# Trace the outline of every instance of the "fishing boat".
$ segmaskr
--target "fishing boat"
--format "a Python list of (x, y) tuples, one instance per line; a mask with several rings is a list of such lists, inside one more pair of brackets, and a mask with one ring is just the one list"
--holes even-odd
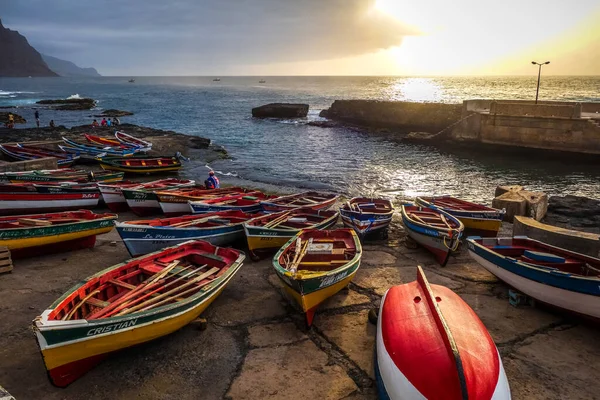
[(348, 285), (356, 273), (360, 265), (362, 250), (359, 238), (355, 232), (349, 229), (325, 230), (313, 230), (301, 231), (284, 245), (276, 254), (273, 259), (273, 265), (278, 276), (283, 283), (286, 291), (300, 307), (305, 314), (307, 326), (311, 326), (317, 306)]
[(50, 189), (46, 187), (41, 189), (36, 188), (35, 192), (30, 191), (8, 192), (4, 192), (0, 191), (0, 215), (22, 214), (23, 212), (32, 213), (38, 213), (58, 211), (74, 210), (82, 208), (93, 208), (97, 206), (100, 199), (100, 191), (96, 188), (68, 188), (54, 187)]
[(308, 207), (315, 210), (327, 208), (334, 204), (339, 196), (334, 194), (326, 194), (315, 192), (305, 192), (301, 193), (277, 197), (272, 199), (268, 199), (261, 201), (262, 209), (266, 212), (275, 212), (303, 207), (303, 208)]
[(84, 134), (84, 136), (88, 142), (98, 145), (114, 147), (125, 148), (132, 148), (139, 147), (132, 144), (123, 143), (115, 139), (106, 138), (88, 134)]
[(512, 238), (491, 238), (471, 237), (467, 238), (468, 254), (488, 271), (510, 286), (542, 303), (596, 320), (600, 320), (600, 259), (554, 246), (523, 236), (516, 236)]
[(171, 217), (188, 214), (190, 213), (190, 207), (188, 201), (196, 201), (228, 196), (229, 195), (239, 195), (240, 197), (246, 195), (251, 195), (252, 191), (247, 189), (236, 187), (229, 188), (209, 189), (198, 187), (170, 189), (165, 191), (157, 191), (155, 192), (158, 197), (160, 206), (165, 216)]
[(395, 400), (436, 399), (458, 400), (471, 399), (511, 399), (510, 389), (499, 353), (488, 331), (475, 312), (455, 293), (446, 287), (429, 284), (421, 267), (417, 267), (417, 281), (392, 287), (382, 297), (377, 324), (375, 359), (375, 372), (379, 398)]
[(146, 216), (162, 212), (155, 191), (162, 191), (173, 188), (191, 187), (195, 185), (195, 180), (185, 180), (170, 178), (172, 179), (155, 181), (149, 184), (141, 185), (141, 187), (125, 188), (121, 188), (121, 191), (126, 201), (129, 208), (135, 214), (139, 216)]
[(81, 157), (76, 154), (72, 154), (62, 151), (54, 151), (40, 148), (25, 146), (20, 144), (14, 145), (0, 145), (0, 151), (12, 159), (20, 161), (23, 160), (33, 160), (42, 158), (53, 157), (57, 159), (57, 165), (62, 168), (70, 167)]
[(106, 156), (120, 156), (122, 157), (132, 155), (141, 149), (137, 147), (118, 147), (99, 145), (91, 143), (80, 143), (63, 137), (62, 140), (67, 144), (59, 146), (61, 149), (67, 152), (71, 152), (78, 151), (81, 155), (85, 154), (89, 156), (101, 157)]
[(101, 193), (102, 198), (106, 206), (113, 212), (123, 212), (129, 209), (125, 198), (122, 192), (122, 188), (136, 188), (142, 185), (140, 182), (122, 181), (121, 182), (109, 183), (106, 184), (102, 183), (98, 183), (97, 186)]
[(117, 222), (117, 230), (130, 254), (136, 256), (149, 253), (170, 246), (190, 240), (205, 240), (216, 245), (227, 245), (236, 241), (244, 236), (243, 223), (256, 216), (255, 214), (248, 214), (238, 211), (223, 211), (214, 213), (159, 219)]
[(124, 173), (120, 172), (106, 172), (108, 171), (94, 172), (81, 170), (61, 169), (55, 170), (40, 170), (17, 172), (10, 172), (0, 173), (0, 182), (10, 182), (14, 183), (25, 182), (35, 182), (39, 183), (58, 182), (118, 182), (123, 180)]
[(6, 246), (11, 252), (11, 257), (19, 258), (84, 248), (90, 248), (94, 246), (97, 235), (110, 232), (114, 226), (114, 222), (117, 218), (117, 214), (96, 214), (88, 210), (77, 210), (79, 211), (21, 215), (6, 217), (0, 217), (0, 246)]
[(393, 216), (394, 208), (390, 200), (381, 198), (375, 198), (355, 197), (348, 201), (340, 208), (340, 212), (344, 226), (354, 229), (361, 238), (367, 235), (382, 232), (386, 233)]
[(182, 168), (182, 164), (178, 156), (168, 157), (147, 157), (103, 157), (98, 159), (100, 165), (104, 170), (121, 171), (130, 174), (147, 174), (171, 172), (175, 172)]
[(146, 152), (150, 151), (152, 147), (152, 143), (135, 137), (124, 132), (120, 131), (116, 131), (115, 136), (118, 141), (124, 144), (137, 147), (141, 152)]
[(237, 210), (249, 213), (253, 213), (261, 211), (261, 201), (268, 199), (274, 198), (277, 196), (271, 196), (258, 191), (239, 197), (241, 196), (234, 194), (230, 196), (213, 199), (194, 201), (188, 201), (192, 213), (203, 213), (230, 210)]
[(59, 387), (65, 387), (86, 373), (111, 353), (170, 334), (197, 318), (218, 296), (240, 268), (245, 257), (243, 253), (234, 249), (217, 247), (205, 241), (191, 241), (115, 265), (101, 271), (76, 284), (33, 321), (33, 327), (51, 383)]
[(464, 228), (462, 222), (455, 217), (441, 210), (434, 208), (417, 206), (412, 204), (403, 204), (401, 208), (402, 220), (407, 232), (408, 236), (434, 254), (436, 259), (440, 265), (445, 266), (448, 260), (450, 254), (458, 248)]
[(315, 210), (308, 208), (302, 208), (286, 211), (282, 211), (278, 213), (272, 213), (256, 217), (244, 223), (244, 229), (251, 258), (258, 261), (261, 253), (266, 253), (280, 249), (288, 240), (296, 235), (301, 229), (327, 229), (335, 225), (338, 219), (339, 212), (331, 210)]
[(506, 210), (500, 210), (460, 199), (450, 196), (424, 196), (416, 198), (416, 204), (426, 207), (435, 206), (459, 219), (463, 224), (467, 233), (474, 235), (489, 237), (496, 237), (500, 228)]

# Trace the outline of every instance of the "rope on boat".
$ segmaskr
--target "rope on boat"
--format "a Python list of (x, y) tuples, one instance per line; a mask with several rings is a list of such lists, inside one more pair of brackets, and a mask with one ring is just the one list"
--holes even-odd
[[(460, 240), (456, 240), (452, 246), (453, 247), (448, 246), (447, 242), (446, 241), (446, 235), (444, 235), (443, 238), (443, 243), (446, 248), (453, 252), (457, 250), (460, 244)], [(452, 242), (451, 243), (452, 245)]]

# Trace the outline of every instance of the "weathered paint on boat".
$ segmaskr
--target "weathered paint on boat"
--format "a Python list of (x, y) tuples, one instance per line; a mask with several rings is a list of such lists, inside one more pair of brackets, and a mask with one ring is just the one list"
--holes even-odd
[(214, 301), (241, 267), (245, 257), (242, 252), (236, 251), (240, 255), (222, 275), (195, 294), (181, 301), (145, 311), (136, 312), (128, 315), (98, 319), (61, 320), (50, 320), (49, 317), (56, 307), (70, 295), (91, 280), (99, 278), (110, 271), (140, 259), (155, 258), (160, 255), (177, 253), (181, 249), (199, 242), (188, 242), (107, 268), (87, 278), (73, 287), (33, 321), (33, 327), (50, 380), (56, 386), (65, 387), (84, 374), (113, 352), (152, 340), (171, 333), (179, 329), (195, 319)]
[[(505, 214), (505, 210), (500, 210), (448, 196), (435, 196), (425, 197), (416, 197), (416, 204), (425, 207), (436, 207), (459, 219), (470, 234), (486, 237), (496, 237), (500, 228)], [(444, 202), (457, 203), (462, 203), (465, 208), (473, 208), (471, 209), (459, 209), (459, 205), (451, 206), (447, 204), (443, 205)]]
[(476, 399), (481, 400), (511, 399), (509, 384), (497, 349), (486, 328), (472, 309), (455, 293), (443, 286), (429, 284), (422, 270), (418, 266), (417, 281), (390, 288), (382, 298), (377, 325), (375, 360), (376, 381), (380, 398), (395, 400), (447, 399), (452, 400)]
[[(487, 238), (471, 237), (467, 238), (468, 254), (484, 268), (509, 285), (542, 303), (594, 319), (600, 321), (600, 277), (597, 272), (600, 268), (600, 259), (552, 246), (527, 237), (516, 236), (512, 238)], [(563, 271), (559, 262), (548, 262), (538, 265), (522, 261), (517, 258), (516, 253), (508, 256), (498, 253), (513, 248), (518, 251), (528, 248), (539, 248), (543, 256), (555, 255), (580, 261), (580, 265), (573, 265), (571, 269), (580, 272), (584, 270), (586, 264), (595, 269), (590, 270), (590, 275), (585, 275)]]
[[(436, 208), (421, 207), (410, 204), (402, 204), (401, 209), (402, 219), (403, 223), (406, 228), (408, 236), (424, 247), (432, 253), (440, 265), (445, 266), (451, 253), (458, 245), (464, 229), (462, 222), (453, 216), (442, 211)], [(431, 210), (437, 213), (444, 215), (446, 219), (452, 221), (457, 225), (457, 229), (449, 229), (421, 223), (410, 218), (407, 213), (407, 208), (413, 208)]]
[[(79, 248), (93, 247), (96, 235), (110, 232), (113, 228), (118, 215), (112, 214), (95, 214), (88, 210), (82, 210), (70, 213), (36, 214), (20, 215), (0, 218), (0, 246), (5, 246), (10, 250), (13, 257), (17, 258), (51, 252), (56, 252), (66, 249), (71, 250)], [(54, 217), (75, 218), (81, 218), (81, 220), (72, 222), (46, 226), (23, 226), (14, 228), (2, 227), (13, 222), (23, 218), (28, 219), (46, 219)]]
[[(392, 203), (388, 199), (355, 197), (340, 208), (340, 212), (344, 226), (353, 229), (362, 237), (372, 233), (380, 232), (388, 228), (393, 216), (394, 210)], [(369, 211), (369, 204), (380, 204), (385, 205), (385, 209), (380, 211), (376, 210)], [(348, 204), (351, 206), (359, 209), (349, 209)]]
[[(301, 231), (287, 242), (276, 254), (273, 259), (273, 264), (276, 274), (284, 284), (284, 288), (300, 307), (305, 314), (308, 327), (311, 326), (317, 306), (324, 301), (335, 294), (348, 285), (355, 275), (360, 265), (362, 254), (362, 249), (360, 241), (357, 235), (353, 230), (343, 229), (329, 231), (307, 230)], [(316, 271), (304, 274), (301, 270), (294, 274), (287, 270), (282, 264), (282, 258), (283, 254), (288, 247), (295, 243), (297, 238), (307, 232), (323, 232), (332, 238), (340, 231), (346, 231), (352, 235), (353, 240), (356, 251), (352, 259), (348, 260), (348, 262), (336, 268), (329, 271)]]
[(71, 210), (83, 208), (93, 208), (97, 206), (100, 198), (100, 191), (86, 191), (88, 192), (40, 193), (36, 192), (8, 193), (0, 193), (0, 214), (5, 215), (23, 213), (21, 212), (38, 213)]

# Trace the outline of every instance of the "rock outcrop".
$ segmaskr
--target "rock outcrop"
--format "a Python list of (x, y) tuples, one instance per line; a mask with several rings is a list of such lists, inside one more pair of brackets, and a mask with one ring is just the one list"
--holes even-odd
[[(20, 115), (13, 113), (12, 114), (14, 119), (14, 123), (17, 124), (21, 124), (26, 123), (26, 119), (24, 118)], [(0, 112), (0, 124), (4, 125), (4, 124), (8, 122), (8, 117), (9, 113), (7, 112)]]
[(72, 98), (68, 99), (42, 100), (36, 102), (36, 104), (44, 105), (48, 105), (52, 108), (56, 110), (89, 110), (96, 105), (96, 100), (89, 98)]
[(272, 103), (258, 107), (252, 109), (252, 116), (256, 118), (303, 118), (307, 116), (309, 108), (308, 104), (277, 103), (276, 103)]
[(64, 60), (58, 58), (43, 54), (41, 55), (43, 59), (50, 69), (59, 75), (63, 77), (99, 77), (101, 76), (95, 68), (83, 68), (78, 66), (72, 62)]
[(580, 230), (593, 233), (600, 233), (600, 200), (579, 196), (568, 195), (564, 196), (550, 196), (548, 207), (548, 212), (543, 221), (545, 223), (558, 226)]
[(330, 108), (321, 112), (320, 116), (347, 124), (358, 126), (370, 129), (378, 129), (387, 128), (399, 133), (420, 132), (437, 133), (461, 119), (462, 105), (458, 104), (423, 103), (392, 101), (358, 100), (336, 100)]
[(94, 117), (118, 117), (129, 116), (134, 115), (134, 113), (127, 111), (120, 110), (114, 109), (107, 109), (109, 110), (105, 110), (100, 114), (94, 115)]
[(0, 77), (26, 77), (30, 76), (35, 77), (54, 77), (58, 75), (49, 68), (40, 55), (28, 42), (26, 38), (17, 32), (4, 27), (0, 19)]

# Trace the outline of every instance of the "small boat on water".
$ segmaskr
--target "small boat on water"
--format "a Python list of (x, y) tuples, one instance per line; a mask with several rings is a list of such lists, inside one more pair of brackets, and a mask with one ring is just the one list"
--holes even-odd
[(63, 169), (58, 169), (54, 170), (40, 170), (17, 172), (10, 172), (0, 173), (0, 182), (10, 182), (14, 183), (25, 182), (34, 182), (38, 183), (55, 182), (101, 182), (105, 183), (122, 181), (124, 176), (124, 172), (106, 172), (108, 171), (94, 172), (81, 170)]
[(130, 146), (137, 147), (140, 152), (146, 152), (150, 151), (152, 147), (152, 143), (138, 138), (121, 131), (115, 131), (115, 137), (118, 141), (122, 143)]
[(27, 213), (39, 213), (60, 211), (73, 210), (84, 208), (93, 208), (98, 205), (100, 198), (100, 191), (95, 187), (69, 188), (62, 188), (59, 186), (35, 186), (35, 191), (17, 189), (18, 191), (0, 191), (0, 215), (7, 215)]
[(182, 167), (181, 160), (177, 156), (169, 157), (152, 157), (148, 156), (140, 157), (134, 156), (136, 157), (103, 157), (98, 159), (100, 165), (104, 170), (121, 171), (130, 174), (147, 174), (173, 172), (179, 171)]
[(486, 328), (477, 315), (458, 295), (446, 287), (429, 284), (421, 267), (417, 267), (417, 281), (392, 287), (383, 295), (377, 321), (375, 360), (375, 376), (380, 399), (401, 400), (434, 399), (462, 400), (467, 399), (511, 399), (510, 389), (500, 356), (494, 342)]
[(295, 210), (283, 211), (276, 213), (272, 213), (256, 217), (244, 223), (244, 228), (251, 257), (254, 261), (260, 259), (259, 253), (266, 253), (280, 249), (288, 240), (296, 235), (300, 230), (307, 229), (327, 229), (335, 225), (338, 219), (339, 212), (331, 210), (315, 210), (308, 208), (293, 209)]
[(462, 222), (455, 217), (437, 208), (423, 207), (411, 204), (403, 204), (401, 208), (402, 220), (408, 235), (419, 244), (434, 254), (436, 259), (440, 265), (445, 266), (448, 260), (450, 253), (454, 251), (458, 248), (464, 228)]
[(190, 214), (190, 207), (188, 201), (198, 201), (208, 199), (212, 199), (221, 197), (239, 195), (240, 197), (246, 195), (251, 195), (252, 190), (237, 187), (213, 189), (206, 189), (202, 187), (190, 187), (186, 188), (171, 189), (164, 191), (156, 191), (159, 200), (159, 204), (164, 214), (169, 217)]
[(199, 214), (170, 218), (133, 221), (117, 222), (117, 230), (130, 254), (134, 256), (145, 254), (170, 246), (190, 240), (205, 240), (216, 245), (227, 245), (236, 241), (244, 236), (244, 230), (243, 223), (257, 216), (253, 214), (248, 214), (238, 211), (223, 211), (219, 212), (199, 215)]
[(33, 327), (51, 383), (59, 387), (65, 387), (86, 373), (111, 353), (167, 335), (179, 329), (195, 319), (215, 300), (242, 265), (245, 257), (243, 253), (234, 249), (217, 247), (205, 241), (191, 241), (107, 268), (77, 283), (33, 321)]
[(276, 196), (265, 195), (261, 192), (255, 191), (240, 197), (241, 196), (234, 194), (230, 196), (198, 201), (188, 201), (192, 213), (203, 213), (230, 210), (237, 210), (249, 213), (253, 213), (261, 211), (261, 201), (268, 199), (275, 198)]
[(130, 79), (129, 78), (128, 83), (135, 83), (135, 79)]
[(125, 148), (131, 148), (140, 147), (130, 144), (123, 143), (115, 139), (101, 137), (89, 134), (84, 134), (84, 136), (88, 142), (98, 145), (114, 147)]
[(117, 218), (117, 214), (96, 214), (88, 210), (77, 210), (79, 211), (21, 215), (6, 217), (0, 217), (0, 246), (6, 246), (11, 252), (11, 257), (19, 258), (84, 248), (90, 248), (94, 246), (97, 235), (110, 232), (114, 226), (114, 222)]
[(191, 187), (195, 185), (195, 181), (171, 178), (169, 179), (161, 180), (142, 185), (139, 187), (121, 188), (121, 191), (128, 206), (135, 215), (142, 216), (146, 216), (161, 212), (158, 197), (155, 192), (176, 188)]
[(284, 245), (273, 258), (273, 265), (286, 290), (301, 308), (305, 314), (307, 325), (311, 326), (317, 306), (349, 284), (359, 268), (362, 254), (362, 249), (359, 238), (354, 231), (349, 229), (325, 230), (313, 230), (301, 231)]
[(491, 238), (471, 237), (467, 238), (468, 254), (484, 268), (512, 287), (542, 303), (600, 321), (600, 259), (557, 247), (523, 236), (516, 236), (512, 238)]
[(40, 148), (18, 144), (13, 146), (14, 145), (0, 145), (0, 151), (9, 157), (17, 161), (28, 160), (33, 160), (42, 158), (53, 157), (57, 159), (57, 165), (61, 168), (67, 168), (72, 166), (75, 162), (79, 160), (80, 156), (76, 154), (72, 154), (62, 151), (57, 151)]
[(390, 200), (381, 198), (377, 198), (355, 197), (350, 200), (340, 208), (340, 212), (344, 226), (354, 229), (361, 238), (367, 235), (375, 233), (387, 232), (388, 228), (393, 216), (394, 208)]
[(416, 204), (426, 207), (434, 206), (452, 215), (457, 218), (464, 224), (465, 230), (470, 234), (487, 237), (495, 237), (500, 229), (505, 212), (505, 210), (500, 210), (460, 199), (450, 196), (423, 196), (416, 198)]
[(259, 83), (266, 83), (266, 80), (259, 80)]
[(303, 208), (307, 207), (315, 210), (327, 208), (334, 204), (339, 196), (335, 194), (327, 194), (316, 192), (304, 192), (295, 194), (282, 196), (261, 201), (262, 209), (266, 212), (275, 212), (303, 207)]
[(219, 82), (222, 80), (219, 78), (214, 78), (213, 81), (215, 82)]

